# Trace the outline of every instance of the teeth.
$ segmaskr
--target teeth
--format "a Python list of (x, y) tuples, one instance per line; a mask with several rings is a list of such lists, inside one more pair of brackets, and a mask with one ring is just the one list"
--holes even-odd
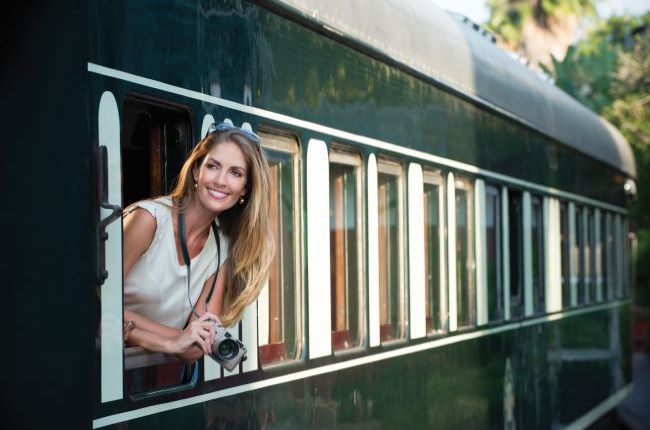
[(208, 190), (209, 194), (213, 197), (221, 199), (221, 198), (225, 198), (227, 195), (227, 193), (215, 190)]

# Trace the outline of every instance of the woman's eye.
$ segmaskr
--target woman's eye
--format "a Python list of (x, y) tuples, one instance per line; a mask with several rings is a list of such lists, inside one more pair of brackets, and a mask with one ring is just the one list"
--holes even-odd
[(234, 170), (233, 173), (237, 178), (238, 176), (238, 178), (242, 176), (242, 173), (239, 171), (238, 170)]
[(213, 169), (216, 168), (216, 165), (212, 163), (209, 163), (205, 166), (209, 169)]

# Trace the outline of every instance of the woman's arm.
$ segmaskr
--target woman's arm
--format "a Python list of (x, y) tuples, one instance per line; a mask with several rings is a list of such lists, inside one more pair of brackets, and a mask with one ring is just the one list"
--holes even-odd
[(129, 333), (127, 344), (134, 346), (140, 346), (150, 351), (161, 352), (171, 354), (176, 354), (185, 360), (193, 358), (197, 359), (204, 353), (208, 354), (211, 353), (211, 347), (214, 334), (214, 323), (210, 320), (214, 320), (216, 316), (210, 313), (206, 313), (198, 319), (189, 324), (184, 330), (174, 330), (174, 335), (169, 337), (157, 332), (149, 331), (147, 328), (139, 327), (136, 322), (135, 328)]

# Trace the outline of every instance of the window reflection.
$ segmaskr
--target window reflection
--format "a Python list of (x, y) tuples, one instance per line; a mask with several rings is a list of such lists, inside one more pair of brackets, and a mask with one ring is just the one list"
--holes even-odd
[(400, 165), (381, 160), (378, 164), (378, 225), (379, 279), (380, 325), (381, 340), (386, 341), (405, 337), (405, 304), (402, 278), (403, 268), (402, 239), (403, 235), (402, 230), (402, 200), (402, 169)]
[(299, 273), (298, 240), (300, 234), (296, 208), (299, 208), (297, 180), (299, 155), (297, 143), (293, 140), (268, 134), (261, 134), (264, 150), (269, 160), (271, 175), (270, 215), (276, 246), (276, 253), (270, 269), (268, 287), (263, 290), (258, 301), (258, 319), (259, 355), (262, 366), (297, 358), (300, 352), (301, 291)]
[(336, 151), (331, 151), (330, 156), (330, 166), (329, 170), (330, 184), (330, 254), (332, 321), (332, 346), (335, 351), (356, 347), (361, 344), (363, 334), (364, 306), (363, 285), (361, 272), (362, 262), (361, 241), (362, 237), (360, 199), (360, 172), (361, 160), (360, 156)]

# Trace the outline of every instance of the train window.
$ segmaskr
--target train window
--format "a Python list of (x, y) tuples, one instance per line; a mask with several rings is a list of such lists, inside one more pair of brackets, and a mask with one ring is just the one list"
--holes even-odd
[(565, 202), (560, 202), (560, 248), (561, 256), (560, 260), (561, 268), (562, 307), (564, 309), (570, 308), (571, 302), (571, 289), (570, 258), (570, 254), (569, 221), (568, 204)]
[[(181, 168), (185, 155), (191, 146), (191, 118), (188, 110), (161, 102), (132, 96), (126, 96), (122, 118), (121, 139), (122, 173), (122, 194), (123, 208), (137, 201), (169, 193), (173, 185), (173, 181)], [(197, 365), (187, 366), (175, 357), (159, 353), (150, 353), (139, 347), (127, 347), (124, 351), (124, 379), (126, 392), (136, 398), (152, 391), (172, 389), (193, 384), (197, 375)]]
[(629, 297), (632, 286), (632, 274), (633, 272), (631, 264), (632, 264), (631, 257), (633, 239), (630, 234), (630, 221), (626, 217), (623, 221), (623, 279), (623, 297)]
[(423, 175), (423, 213), (425, 239), (424, 244), (425, 268), (425, 302), (426, 332), (430, 334), (443, 332), (447, 330), (447, 297), (444, 280), (444, 210), (443, 179), (441, 173), (424, 170)]
[[(121, 140), (123, 187), (123, 206), (125, 207), (133, 202), (171, 192), (172, 183), (183, 163), (185, 154), (191, 146), (191, 121), (187, 111), (176, 107), (133, 97), (127, 97), (124, 106)], [(125, 348), (125, 380), (127, 392), (133, 395), (189, 382), (192, 372), (179, 361), (162, 354), (150, 354), (140, 348)]]
[(404, 269), (403, 258), (403, 194), (402, 190), (403, 178), (403, 170), (399, 164), (385, 160), (379, 160), (378, 165), (378, 232), (379, 272), (380, 337), (382, 342), (398, 339), (405, 337), (406, 326), (405, 304), (403, 274)]
[(500, 190), (495, 186), (486, 185), (485, 190), (486, 220), (486, 232), (485, 236), (487, 256), (486, 266), (487, 276), (488, 321), (499, 321), (504, 318), (503, 299), (502, 267), (501, 218), (501, 213)]
[(329, 179), (330, 201), (330, 261), (332, 308), (331, 306), (332, 345), (334, 352), (359, 346), (363, 339), (365, 316), (364, 312), (363, 265), (362, 240), (363, 238), (361, 200), (361, 156), (352, 154), (332, 149), (330, 153)]
[(538, 196), (531, 196), (531, 228), (532, 266), (532, 283), (533, 305), (533, 313), (538, 314), (545, 313), (546, 308), (545, 293), (545, 267), (544, 226), (542, 199)]
[(170, 193), (173, 182), (181, 168), (186, 154), (191, 147), (191, 121), (187, 111), (177, 107), (130, 96), (125, 99), (121, 137), (122, 146), (123, 208), (136, 201)]
[(586, 232), (584, 212), (584, 208), (577, 206), (575, 210), (576, 228), (576, 238), (574, 256), (576, 260), (575, 264), (577, 281), (578, 282), (577, 291), (577, 305), (585, 305), (585, 296), (586, 288), (585, 284), (586, 276), (586, 263), (585, 259), (586, 239)]
[(605, 301), (609, 299), (608, 295), (609, 277), (610, 269), (608, 261), (610, 252), (611, 252), (609, 240), (609, 230), (612, 228), (607, 225), (611, 223), (609, 213), (601, 211), (600, 226), (599, 224), (600, 234), (600, 262), (602, 286), (601, 289), (602, 293), (601, 298)]
[(523, 287), (524, 283), (523, 264), (523, 201), (521, 191), (515, 190), (508, 190), (508, 228), (509, 232), (510, 280), (510, 318), (515, 319), (523, 317), (524, 313), (524, 308)]
[(593, 210), (587, 209), (585, 208), (585, 259), (585, 303), (595, 303), (596, 276), (595, 257), (595, 233), (594, 214)]
[(300, 233), (299, 210), (299, 148), (295, 139), (267, 133), (260, 133), (262, 145), (269, 160), (271, 175), (270, 215), (275, 237), (276, 253), (270, 269), (268, 287), (263, 290), (258, 299), (258, 324), (259, 356), (262, 366), (280, 363), (298, 358), (301, 351), (302, 328), (301, 295), (300, 248), (299, 243)]
[(622, 283), (623, 277), (623, 269), (624, 265), (623, 260), (623, 249), (627, 241), (623, 239), (623, 230), (622, 226), (621, 215), (617, 214), (614, 217), (614, 251), (613, 255), (614, 259), (613, 285), (614, 289), (614, 298), (619, 298), (623, 296), (623, 288)]
[(476, 304), (474, 264), (474, 242), (473, 227), (474, 223), (473, 202), (473, 190), (470, 181), (466, 179), (456, 178), (455, 183), (456, 242), (456, 273), (457, 295), (457, 324), (459, 328), (473, 326), (476, 322)]

